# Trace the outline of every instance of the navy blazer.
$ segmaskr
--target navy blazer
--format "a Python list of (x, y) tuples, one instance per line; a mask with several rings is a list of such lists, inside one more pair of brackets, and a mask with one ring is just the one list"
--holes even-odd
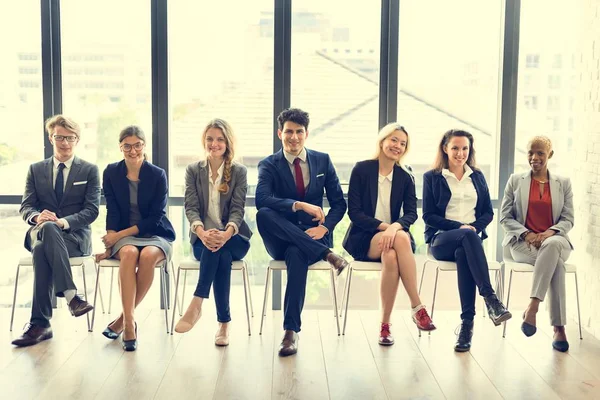
[[(374, 218), (377, 204), (379, 181), (379, 160), (366, 160), (357, 163), (351, 172), (348, 195), (348, 212), (351, 222), (343, 242), (343, 247), (354, 257), (355, 250), (361, 246), (366, 234), (372, 235), (378, 232), (377, 227), (383, 222)], [(410, 234), (409, 229), (418, 217), (417, 212), (417, 202), (415, 184), (412, 176), (400, 166), (394, 165), (393, 172), (390, 204), (392, 221), (400, 224), (403, 230), (409, 233), (414, 252), (414, 240)], [(399, 215), (402, 207), (403, 213)]]
[[(426, 225), (425, 232), (425, 239), (426, 243), (430, 243), (435, 234), (440, 230), (445, 231), (455, 229), (459, 229), (463, 222), (451, 220), (445, 218), (446, 209), (451, 197), (451, 191), (445, 178), (440, 171), (430, 170), (424, 174), (423, 193), (423, 219)], [(482, 239), (486, 239), (487, 235), (485, 229), (493, 219), (493, 210), (488, 187), (483, 173), (479, 170), (473, 169), (473, 172), (470, 176), (477, 193), (478, 197), (475, 210), (476, 221), (471, 224), (481, 235)]]
[(323, 195), (325, 191), (329, 203), (330, 209), (326, 216), (323, 224), (330, 232), (323, 237), (329, 247), (333, 247), (333, 231), (335, 227), (343, 217), (347, 207), (337, 174), (328, 154), (312, 150), (306, 149), (310, 176), (310, 180), (303, 200), (298, 197), (295, 182), (289, 164), (281, 150), (260, 161), (258, 165), (258, 182), (255, 195), (256, 206), (258, 210), (264, 207), (270, 208), (283, 214), (285, 218), (305, 229), (319, 225), (317, 221), (312, 221), (313, 217), (303, 211), (292, 212), (292, 205), (300, 200), (323, 208)]
[[(137, 202), (142, 219), (137, 224), (140, 236), (157, 235), (169, 241), (175, 241), (175, 231), (166, 216), (166, 210), (168, 194), (168, 188), (166, 174), (164, 170), (144, 160), (140, 170)], [(129, 182), (127, 178), (127, 169), (124, 160), (116, 163), (109, 164), (103, 172), (103, 188), (107, 204), (106, 230), (120, 231), (129, 228), (130, 208)]]

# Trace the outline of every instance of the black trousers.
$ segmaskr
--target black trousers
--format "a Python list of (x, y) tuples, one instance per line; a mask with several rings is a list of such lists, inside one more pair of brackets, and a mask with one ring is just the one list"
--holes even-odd
[(490, 280), (487, 260), (483, 248), (481, 238), (475, 232), (470, 229), (455, 229), (437, 234), (431, 242), (430, 250), (435, 259), (442, 261), (453, 261), (457, 263), (458, 286), (462, 310), (461, 319), (473, 320), (475, 315), (475, 305), (476, 287), (479, 288), (479, 292), (481, 296), (486, 297), (494, 293)]

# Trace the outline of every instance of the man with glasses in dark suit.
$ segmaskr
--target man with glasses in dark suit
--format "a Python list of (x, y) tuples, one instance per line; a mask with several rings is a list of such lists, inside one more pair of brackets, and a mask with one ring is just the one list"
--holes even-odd
[(32, 164), (29, 169), (20, 211), (23, 218), (31, 227), (25, 237), (25, 248), (32, 253), (34, 272), (34, 288), (31, 318), (23, 334), (11, 343), (17, 346), (30, 346), (53, 337), (50, 321), (52, 314), (52, 292), (66, 299), (70, 313), (77, 317), (84, 315), (93, 309), (92, 305), (77, 295), (77, 289), (73, 281), (69, 258), (91, 254), (91, 231), (90, 224), (98, 217), (100, 200), (100, 185), (98, 167), (75, 156), (75, 150), (80, 138), (80, 128), (73, 120), (57, 114), (46, 121), (46, 129), (53, 147), (53, 156), (43, 161)]

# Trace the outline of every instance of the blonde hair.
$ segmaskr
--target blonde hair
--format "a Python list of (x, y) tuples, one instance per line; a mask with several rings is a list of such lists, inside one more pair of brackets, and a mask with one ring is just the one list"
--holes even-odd
[(552, 149), (552, 144), (551, 140), (547, 136), (539, 135), (531, 138), (528, 142), (527, 147), (529, 148), (531, 145), (535, 143), (539, 143), (545, 146), (548, 151), (550, 152), (554, 149)]
[(393, 122), (386, 125), (379, 131), (376, 144), (376, 149), (374, 154), (373, 159), (378, 159), (381, 153), (382, 149), (383, 142), (396, 131), (400, 131), (406, 134), (407, 138), (406, 147), (405, 151), (397, 162), (397, 166), (398, 165), (404, 168), (402, 160), (406, 154), (409, 150), (410, 146), (410, 138), (408, 133), (404, 127), (397, 122)]
[(205, 143), (207, 133), (209, 129), (214, 128), (221, 130), (226, 142), (226, 149), (223, 156), (224, 160), (224, 169), (222, 182), (218, 190), (221, 193), (228, 193), (229, 189), (230, 189), (229, 184), (231, 180), (231, 174), (232, 164), (235, 157), (235, 144), (236, 142), (233, 130), (229, 124), (224, 120), (219, 118), (215, 118), (208, 123), (205, 128), (202, 135), (202, 143)]
[(51, 117), (46, 120), (45, 125), (46, 130), (49, 135), (53, 135), (56, 127), (60, 126), (73, 133), (77, 136), (79, 140), (81, 131), (80, 126), (76, 122), (69, 118), (59, 114)]

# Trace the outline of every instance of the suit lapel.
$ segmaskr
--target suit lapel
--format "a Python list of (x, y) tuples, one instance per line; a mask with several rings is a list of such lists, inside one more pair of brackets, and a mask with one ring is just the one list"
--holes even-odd
[(531, 177), (530, 173), (527, 173), (522, 176), (520, 188), (521, 202), (521, 206), (523, 214), (523, 221), (525, 221), (527, 217), (529, 197), (530, 191), (531, 181)]
[(400, 196), (403, 192), (401, 189), (402, 180), (401, 182), (401, 167), (395, 165), (394, 167), (392, 181), (391, 192), (390, 207), (392, 222), (398, 219), (400, 212), (399, 207), (401, 199)]
[(317, 173), (317, 161), (315, 156), (309, 154), (309, 150), (307, 148), (306, 151), (307, 157), (307, 161), (309, 168), (309, 183), (305, 190), (305, 196), (307, 196), (309, 192), (309, 190), (313, 187), (317, 187), (315, 186), (317, 179), (316, 177)]
[(210, 180), (209, 174), (208, 161), (200, 161), (199, 166), (200, 166), (199, 171), (199, 177), (203, 200), (203, 215), (206, 216), (208, 215), (209, 189), (209, 178)]
[(67, 179), (67, 184), (66, 182), (64, 193), (61, 201), (61, 205), (65, 200), (65, 199), (70, 191), (77, 176), (81, 168), (81, 164), (79, 159), (78, 157), (74, 157)]
[(291, 172), (290, 167), (288, 162), (283, 154), (283, 150), (280, 150), (278, 154), (279, 159), (277, 163), (278, 168), (281, 174), (283, 182), (288, 186), (288, 189), (291, 194), (290, 198), (297, 198), (297, 193), (294, 178)]
[(371, 164), (372, 165), (366, 164), (370, 167), (367, 171), (367, 181), (370, 199), (371, 201), (371, 216), (375, 216), (376, 208), (378, 193), (378, 182), (379, 184), (378, 177), (379, 177), (378, 170), (379, 165), (378, 161)]
[(549, 171), (549, 181), (551, 198), (552, 206), (552, 210), (553, 222), (556, 222), (561, 213), (562, 208), (563, 206), (562, 202), (562, 198), (559, 194), (560, 190), (560, 183)]
[(47, 190), (49, 191), (54, 203), (58, 208), (58, 203), (55, 191), (54, 192), (53, 174), (53, 170), (54, 166), (53, 161), (53, 157), (46, 160), (46, 164), (44, 168), (44, 182), (47, 186)]

